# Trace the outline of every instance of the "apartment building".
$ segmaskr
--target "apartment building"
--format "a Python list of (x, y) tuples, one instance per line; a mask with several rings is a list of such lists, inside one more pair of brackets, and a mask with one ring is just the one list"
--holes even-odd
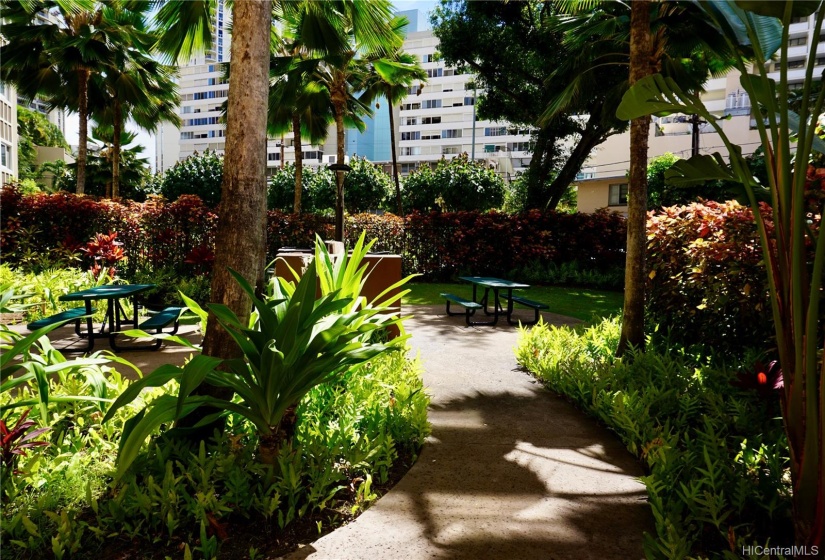
[(17, 151), (18, 146), (17, 123), (17, 97), (15, 89), (8, 85), (0, 82), (0, 185), (4, 185), (16, 178), (18, 170)]
[(531, 157), (530, 146), (531, 130), (527, 127), (517, 127), (505, 122), (495, 122), (479, 119), (475, 109), (475, 101), (479, 92), (473, 89), (472, 75), (458, 73), (438, 58), (438, 40), (430, 30), (409, 32), (404, 44), (405, 50), (419, 57), (428, 77), (427, 84), (411, 86), (407, 97), (399, 107), (398, 130), (398, 157), (401, 173), (406, 174), (422, 165), (433, 165), (442, 158), (451, 158), (461, 153), (466, 153), (476, 160), (486, 162), (507, 180), (528, 168)]
[[(578, 177), (578, 209), (582, 212), (592, 212), (600, 208), (606, 208), (623, 213), (627, 212), (627, 173), (629, 166), (629, 132), (611, 137), (596, 149)], [(742, 147), (743, 153), (748, 156), (761, 145), (755, 121), (751, 114), (751, 102), (747, 94), (741, 87), (737, 70), (723, 77), (709, 80), (702, 98), (706, 106), (715, 115), (726, 116), (730, 119), (721, 122), (721, 127), (732, 142)], [(653, 117), (649, 134), (649, 159), (671, 152), (681, 158), (690, 158), (692, 151), (692, 125), (690, 115), (675, 114), (664, 117)], [(813, 40), (814, 22), (813, 16), (794, 19), (789, 30), (789, 88), (800, 88), (804, 79), (807, 60)], [(699, 154), (721, 153), (724, 157), (728, 154), (719, 135), (709, 124), (704, 123), (699, 125)], [(819, 42), (814, 76), (821, 74), (825, 66), (825, 43)], [(778, 73), (774, 64), (770, 76), (778, 81)]]

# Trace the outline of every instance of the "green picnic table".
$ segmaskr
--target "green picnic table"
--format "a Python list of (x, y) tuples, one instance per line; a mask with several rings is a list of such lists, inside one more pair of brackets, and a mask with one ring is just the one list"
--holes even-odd
[[(464, 276), (459, 279), (473, 285), (472, 300), (467, 300), (453, 294), (445, 293), (440, 294), (447, 300), (447, 315), (459, 315), (463, 313), (450, 312), (450, 303), (456, 303), (464, 308), (465, 321), (469, 325), (496, 325), (500, 315), (505, 314), (509, 325), (518, 324), (512, 319), (514, 302), (534, 309), (535, 315), (533, 322), (522, 322), (522, 324), (529, 325), (538, 322), (540, 309), (546, 309), (547, 305), (513, 294), (513, 289), (528, 289), (530, 285), (493, 277), (471, 276)], [(486, 321), (472, 321), (471, 319), (477, 310), (482, 310), (488, 317), (493, 316), (492, 320)], [(478, 287), (484, 288), (484, 296), (478, 300)], [(500, 302), (503, 297), (507, 302), (506, 311)], [(490, 292), (494, 295), (491, 301)], [(492, 303), (492, 312), (489, 308)]]

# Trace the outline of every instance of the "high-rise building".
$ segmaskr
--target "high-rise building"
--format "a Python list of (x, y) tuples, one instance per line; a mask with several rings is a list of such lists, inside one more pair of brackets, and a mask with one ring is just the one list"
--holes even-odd
[(475, 90), (472, 75), (459, 73), (438, 57), (438, 40), (430, 30), (409, 33), (404, 43), (404, 50), (419, 57), (428, 77), (427, 84), (411, 86), (409, 96), (400, 104), (398, 123), (399, 162), (401, 173), (405, 174), (422, 165), (433, 165), (442, 158), (451, 158), (466, 152), (473, 159), (487, 163), (506, 179), (512, 179), (517, 174), (526, 170), (531, 160), (530, 141), (532, 130), (526, 126), (515, 126), (505, 122), (496, 122), (478, 119), (474, 102), (479, 92)]
[[(627, 211), (627, 173), (629, 166), (629, 132), (613, 136), (596, 148), (577, 178), (579, 211), (591, 212), (604, 207), (623, 213)], [(741, 86), (738, 71), (732, 71), (723, 77), (711, 79), (706, 83), (702, 98), (706, 106), (713, 114), (730, 117), (719, 124), (732, 142), (740, 146), (745, 156), (752, 153), (762, 144), (751, 111), (751, 101)], [(675, 114), (662, 117), (653, 117), (650, 129), (648, 158), (652, 159), (669, 152), (681, 158), (689, 158), (692, 153), (692, 126), (691, 115)], [(813, 16), (796, 18), (789, 27), (789, 61), (788, 82), (791, 89), (801, 88), (813, 39), (814, 23)], [(711, 154), (718, 152), (727, 158), (727, 151), (719, 135), (709, 124), (700, 123), (698, 137), (700, 154)], [(816, 61), (815, 75), (820, 75), (825, 67), (825, 43), (820, 43), (816, 53), (823, 53)], [(779, 77), (775, 63), (771, 63), (769, 76), (778, 81)]]
[(0, 82), (0, 185), (4, 185), (16, 178), (18, 170), (17, 151), (18, 146), (17, 123), (17, 97), (15, 89), (8, 85)]

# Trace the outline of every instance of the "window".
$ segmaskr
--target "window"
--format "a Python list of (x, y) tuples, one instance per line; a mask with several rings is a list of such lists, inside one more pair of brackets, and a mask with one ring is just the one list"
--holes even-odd
[(484, 148), (484, 152), (487, 153), (495, 153), (505, 151), (505, 147), (501, 145), (485, 145)]
[(409, 103), (401, 105), (400, 109), (403, 110), (416, 110), (421, 109), (421, 103)]
[(458, 129), (448, 129), (450, 130), (446, 130), (442, 131), (442, 133), (441, 137), (446, 139), (447, 138), (461, 138), (462, 136), (462, 130)]
[(473, 97), (465, 97), (464, 100), (464, 105), (466, 106), (470, 106), (475, 104), (475, 98)]
[(507, 134), (507, 130), (506, 127), (488, 127), (484, 129), (484, 136), (502, 136)]
[(407, 174), (413, 171), (417, 168), (417, 164), (415, 163), (401, 163), (401, 170), (400, 170), (402, 174)]
[(460, 147), (458, 146), (445, 146), (443, 147), (442, 148), (442, 154), (446, 155), (453, 154), (459, 154), (460, 152)]
[(421, 135), (421, 140), (429, 140), (440, 139), (441, 137), (440, 133), (439, 132), (435, 132), (433, 133), (426, 133)]
[(270, 161), (279, 161), (280, 159), (280, 154), (278, 153), (268, 153), (267, 156), (267, 160)]
[(434, 54), (424, 54), (426, 55), (422, 55), (422, 62), (425, 63), (430, 63), (435, 61), (435, 57)]
[(422, 118), (422, 124), (440, 124), (441, 122), (441, 117), (439, 116), (437, 117), (426, 117)]
[(426, 70), (427, 74), (429, 78), (442, 77), (443, 75), (443, 68), (438, 68), (434, 69), (430, 69)]
[(825, 57), (820, 57), (816, 59), (816, 66), (818, 66), (825, 65)]
[(317, 151), (303, 151), (302, 154), (303, 159), (312, 160), (321, 160), (323, 157), (323, 152)]
[(442, 100), (438, 99), (431, 99), (433, 100), (428, 100), (424, 101), (423, 107), (424, 109), (441, 108), (442, 106)]
[(402, 132), (401, 135), (401, 140), (404, 141), (415, 140), (419, 140), (421, 135), (420, 131), (414, 131), (412, 132)]
[(788, 42), (788, 46), (803, 46), (807, 44), (807, 36), (791, 39)]
[(790, 69), (801, 68), (805, 66), (805, 61), (806, 60), (802, 59), (800, 60), (788, 61), (787, 67)]
[(403, 147), (402, 150), (402, 155), (405, 156), (409, 156), (420, 155), (421, 151), (421, 147)]
[(791, 18), (790, 23), (792, 24), (799, 23), (803, 23), (808, 21), (808, 17), (806, 16), (800, 16), (802, 17), (797, 17)]
[(519, 152), (524, 151), (530, 151), (530, 146), (529, 142), (516, 142), (508, 144), (509, 149), (514, 152), (519, 151)]
[(624, 183), (620, 184), (613, 184), (609, 185), (609, 206), (620, 206), (627, 205), (628, 187), (628, 183)]
[(11, 168), (11, 147), (4, 143), (0, 143), (0, 164), (8, 168)]
[(191, 106), (183, 106), (182, 109), (182, 114), (188, 114), (192, 113), (193, 109), (193, 107)]
[(406, 119), (405, 117), (403, 124), (407, 126), (417, 125), (418, 121), (417, 117), (407, 117)]

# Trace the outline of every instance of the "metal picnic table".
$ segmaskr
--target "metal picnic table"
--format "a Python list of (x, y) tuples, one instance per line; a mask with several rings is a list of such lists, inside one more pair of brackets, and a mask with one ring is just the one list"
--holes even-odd
[[(156, 287), (156, 284), (134, 284), (114, 285), (110, 284), (63, 295), (58, 300), (63, 301), (82, 301), (85, 305), (85, 312), (86, 332), (81, 332), (78, 325), (76, 332), (80, 337), (88, 339), (87, 351), (91, 351), (94, 347), (94, 340), (98, 338), (108, 338), (113, 350), (123, 350), (117, 346), (116, 337), (124, 325), (138, 326), (138, 305), (136, 299), (137, 295)], [(92, 303), (96, 300), (107, 300), (106, 316), (99, 330), (95, 331), (92, 322)], [(133, 317), (128, 317), (119, 300), (133, 297)]]
[[(507, 294), (505, 298), (507, 301), (506, 317), (509, 325), (516, 324), (512, 321), (513, 305), (513, 290), (530, 288), (530, 285), (493, 277), (465, 276), (458, 279), (471, 283), (473, 287), (473, 292), (472, 301), (477, 302), (483, 306), (484, 313), (489, 316), (493, 314), (493, 321), (484, 323), (474, 323), (477, 324), (484, 324), (495, 325), (501, 313), (505, 313), (500, 301), (500, 291), (506, 290)], [(493, 312), (489, 311), (489, 297), (491, 289), (493, 293)], [(484, 287), (484, 296), (478, 301), (478, 287)]]

